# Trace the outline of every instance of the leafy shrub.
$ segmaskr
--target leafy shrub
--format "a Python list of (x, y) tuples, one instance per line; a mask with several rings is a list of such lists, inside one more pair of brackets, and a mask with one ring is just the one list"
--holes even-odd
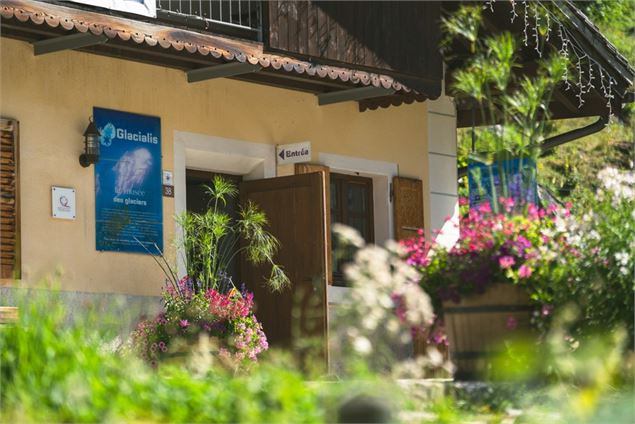
[(58, 298), (54, 294), (21, 301), (18, 323), (0, 327), (0, 376), (2, 387), (0, 394), (0, 420), (8, 422), (89, 422), (112, 421), (173, 422), (322, 422), (323, 413), (315, 389), (306, 384), (301, 375), (289, 365), (289, 360), (253, 365), (249, 374), (238, 374), (220, 365), (215, 356), (200, 354), (176, 364), (162, 365), (154, 371), (141, 361), (129, 356), (120, 356), (105, 347), (103, 335), (97, 324), (104, 316), (75, 314), (79, 317), (71, 321)]
[(570, 245), (569, 252), (562, 250), (560, 254), (575, 254), (575, 266), (570, 268), (571, 276), (564, 284), (552, 285), (551, 290), (541, 301), (560, 307), (572, 302), (580, 312), (572, 331), (574, 336), (579, 336), (589, 332), (601, 332), (620, 326), (624, 326), (629, 336), (629, 347), (633, 348), (634, 326), (635, 252), (635, 171), (621, 171), (611, 168), (607, 168), (599, 173), (598, 178), (602, 185), (595, 194), (590, 196), (578, 205), (579, 212), (563, 221), (562, 227), (567, 231)]

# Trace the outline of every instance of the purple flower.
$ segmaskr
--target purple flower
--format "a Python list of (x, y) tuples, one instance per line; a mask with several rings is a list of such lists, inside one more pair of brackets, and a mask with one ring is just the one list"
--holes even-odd
[(553, 306), (551, 305), (543, 305), (542, 307), (541, 314), (544, 316), (549, 316), (553, 309)]
[(517, 328), (518, 324), (518, 323), (517, 319), (511, 316), (510, 315), (507, 319), (506, 325), (507, 329), (508, 329), (512, 330)]
[(522, 278), (529, 278), (532, 274), (532, 270), (529, 266), (522, 264), (524, 265), (521, 265), (518, 272), (519, 272), (519, 277)]
[(511, 256), (503, 256), (499, 258), (499, 264), (502, 269), (507, 269), (514, 265), (515, 263), (515, 259)]
[(185, 328), (189, 326), (189, 321), (186, 319), (182, 320), (180, 320), (179, 325), (183, 328)]
[(517, 243), (523, 250), (531, 247), (532, 245), (531, 241), (530, 241), (525, 237), (521, 235), (517, 237)]

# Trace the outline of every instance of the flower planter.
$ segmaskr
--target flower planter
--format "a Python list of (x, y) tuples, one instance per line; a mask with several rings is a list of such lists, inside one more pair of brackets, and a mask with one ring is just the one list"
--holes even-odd
[(486, 371), (490, 356), (499, 349), (501, 343), (506, 339), (519, 337), (529, 332), (530, 316), (532, 308), (529, 296), (524, 288), (510, 284), (497, 284), (491, 286), (485, 293), (462, 299), (460, 303), (448, 302), (443, 303), (444, 322), (449, 344), (450, 358), (456, 367), (455, 378), (460, 379), (473, 379)]

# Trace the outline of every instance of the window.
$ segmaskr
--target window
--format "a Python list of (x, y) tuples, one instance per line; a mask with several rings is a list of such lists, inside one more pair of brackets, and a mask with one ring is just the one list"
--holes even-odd
[[(330, 193), (331, 223), (340, 223), (355, 228), (361, 235), (367, 243), (374, 243), (374, 227), (373, 214), (372, 179), (364, 177), (341, 174), (330, 173)], [(332, 258), (333, 270), (333, 285), (344, 285), (343, 272), (343, 265), (352, 259), (353, 252), (344, 252), (338, 246), (337, 239), (333, 238)]]

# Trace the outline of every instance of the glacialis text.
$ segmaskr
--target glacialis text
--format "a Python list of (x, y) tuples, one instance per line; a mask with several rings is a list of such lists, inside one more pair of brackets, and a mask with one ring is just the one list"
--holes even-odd
[(146, 143), (159, 144), (159, 138), (150, 132), (143, 133), (139, 132), (130, 132), (123, 128), (117, 128), (116, 133), (116, 137), (123, 140), (136, 141)]

